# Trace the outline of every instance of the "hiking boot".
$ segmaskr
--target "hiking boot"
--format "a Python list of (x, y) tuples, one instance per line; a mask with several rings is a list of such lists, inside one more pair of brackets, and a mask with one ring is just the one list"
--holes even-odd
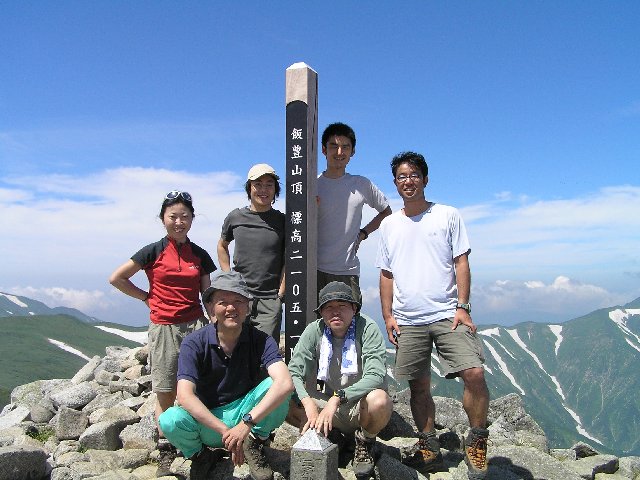
[(468, 469), (468, 478), (471, 480), (481, 480), (485, 479), (488, 471), (487, 458), (487, 452), (488, 430), (483, 428), (473, 427), (467, 436), (463, 441), (464, 459)]
[(172, 475), (170, 468), (173, 462), (177, 456), (177, 452), (176, 448), (172, 445), (165, 439), (160, 439), (157, 447), (159, 451), (158, 466), (156, 470), (156, 477), (160, 477)]
[(251, 434), (246, 438), (243, 446), (243, 450), (246, 463), (249, 465), (251, 478), (254, 480), (271, 480), (273, 477), (273, 472), (267, 461), (264, 450), (268, 440), (262, 440)]
[(443, 458), (441, 453), (439, 440), (434, 431), (431, 435), (420, 432), (418, 434), (419, 439), (416, 445), (416, 450), (412, 456), (406, 457), (403, 461), (406, 465), (424, 472), (435, 472), (443, 467)]
[(370, 477), (374, 470), (374, 457), (373, 453), (375, 445), (375, 438), (371, 439), (365, 437), (360, 429), (355, 432), (355, 449), (353, 463), (353, 470), (357, 478), (363, 476)]
[(208, 480), (210, 470), (214, 468), (216, 464), (223, 455), (224, 449), (214, 449), (203, 444), (203, 448), (198, 453), (191, 457), (190, 480)]

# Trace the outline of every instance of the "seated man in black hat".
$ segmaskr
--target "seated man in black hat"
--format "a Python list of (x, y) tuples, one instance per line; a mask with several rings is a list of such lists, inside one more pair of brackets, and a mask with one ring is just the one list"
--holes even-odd
[[(291, 402), (287, 421), (300, 428), (302, 433), (311, 428), (327, 436), (334, 428), (345, 434), (355, 434), (356, 447), (353, 464), (354, 471), (357, 476), (371, 474), (374, 467), (372, 452), (377, 434), (389, 421), (392, 411), (392, 402), (386, 391), (386, 349), (380, 329), (373, 321), (360, 315), (360, 303), (355, 299), (351, 288), (342, 282), (333, 281), (320, 290), (319, 306), (316, 310), (322, 317), (306, 327), (295, 348), (289, 366), (299, 403)], [(323, 382), (323, 391), (307, 391), (306, 386), (315, 385), (317, 381)]]

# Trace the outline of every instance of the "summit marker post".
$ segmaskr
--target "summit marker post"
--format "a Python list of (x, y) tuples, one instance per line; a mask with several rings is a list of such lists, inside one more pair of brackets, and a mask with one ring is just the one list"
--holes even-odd
[(286, 255), (285, 260), (286, 290), (285, 313), (285, 359), (287, 363), (299, 338), (308, 322), (315, 318), (314, 309), (317, 302), (317, 187), (317, 73), (304, 63), (296, 63), (286, 69), (286, 218), (285, 225)]

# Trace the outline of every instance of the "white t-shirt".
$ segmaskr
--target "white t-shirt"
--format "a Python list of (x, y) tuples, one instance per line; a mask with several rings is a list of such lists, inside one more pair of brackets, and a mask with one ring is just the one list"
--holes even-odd
[(366, 204), (380, 212), (387, 208), (388, 202), (383, 193), (366, 177), (346, 173), (342, 177), (334, 179), (319, 175), (317, 185), (317, 189), (320, 200), (318, 207), (317, 269), (323, 272), (338, 275), (360, 275), (360, 264), (355, 252), (355, 246), (361, 226), (363, 206)]
[(392, 313), (399, 325), (423, 325), (454, 316), (458, 297), (455, 275), (454, 258), (470, 251), (466, 230), (458, 210), (452, 207), (433, 203), (428, 210), (414, 217), (407, 217), (402, 210), (383, 219), (380, 229), (380, 238), (376, 264), (378, 268), (391, 272), (394, 276)]

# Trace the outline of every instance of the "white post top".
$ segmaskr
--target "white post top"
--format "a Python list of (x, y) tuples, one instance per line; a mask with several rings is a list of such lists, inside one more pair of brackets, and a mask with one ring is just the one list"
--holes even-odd
[(304, 68), (311, 70), (311, 71), (316, 74), (318, 73), (305, 63), (303, 62), (297, 62), (288, 67), (287, 70), (290, 70)]
[(313, 69), (303, 62), (299, 62), (292, 65), (286, 69), (286, 97), (285, 106), (294, 101), (301, 101), (308, 105), (315, 105), (317, 92), (317, 73)]

